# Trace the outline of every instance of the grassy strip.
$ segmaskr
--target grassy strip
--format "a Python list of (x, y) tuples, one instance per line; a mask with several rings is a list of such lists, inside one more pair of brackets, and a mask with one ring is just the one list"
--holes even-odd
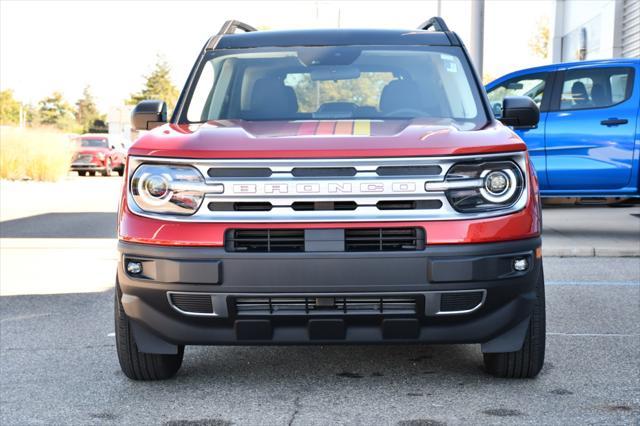
[(12, 180), (27, 179), (42, 181), (55, 181), (63, 177), (68, 173), (73, 153), (73, 144), (65, 134), (47, 129), (21, 129), (10, 127), (0, 127), (0, 179), (8, 179)]

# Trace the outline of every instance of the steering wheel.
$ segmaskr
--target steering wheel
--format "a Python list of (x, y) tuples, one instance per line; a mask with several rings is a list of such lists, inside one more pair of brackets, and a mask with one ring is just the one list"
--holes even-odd
[(400, 108), (402, 109), (395, 110), (384, 115), (387, 117), (404, 117), (411, 116), (412, 118), (415, 117), (425, 116), (426, 115), (425, 111), (420, 110), (412, 108)]

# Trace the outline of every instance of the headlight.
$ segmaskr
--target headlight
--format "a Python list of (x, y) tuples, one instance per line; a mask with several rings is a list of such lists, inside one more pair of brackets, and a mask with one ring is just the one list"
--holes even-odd
[(102, 152), (98, 152), (96, 155), (97, 158), (101, 161), (103, 161), (105, 158), (105, 154)]
[(427, 183), (426, 190), (440, 190), (444, 191), (451, 205), (455, 210), (465, 213), (494, 211), (511, 207), (521, 196), (524, 190), (524, 177), (519, 167), (513, 161), (492, 161), (473, 163), (459, 163), (452, 166), (448, 172), (445, 181), (440, 183)]
[(186, 215), (191, 215), (197, 211), (204, 198), (204, 178), (198, 170), (190, 166), (157, 165), (143, 164), (136, 170), (131, 179), (130, 186), (130, 193), (136, 205), (142, 210), (147, 212)]

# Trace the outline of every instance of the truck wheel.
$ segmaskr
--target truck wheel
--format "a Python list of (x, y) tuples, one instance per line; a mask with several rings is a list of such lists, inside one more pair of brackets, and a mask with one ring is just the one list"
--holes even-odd
[(541, 268), (536, 290), (537, 295), (526, 336), (522, 347), (519, 351), (502, 353), (487, 353), (483, 354), (485, 368), (487, 372), (497, 377), (506, 378), (533, 378), (537, 376), (544, 364), (546, 324), (545, 319), (545, 302), (544, 279), (543, 272)]
[(132, 333), (129, 320), (125, 313), (120, 299), (122, 294), (116, 282), (115, 297), (115, 329), (117, 353), (120, 365), (122, 370), (127, 377), (134, 380), (161, 380), (170, 378), (174, 376), (181, 366), (183, 360), (184, 350), (184, 346), (178, 346), (178, 355), (154, 354), (139, 352)]
[(79, 176), (86, 176), (87, 174), (87, 172), (85, 171), (79, 171), (77, 172)]
[(111, 176), (112, 170), (112, 164), (111, 159), (107, 159), (105, 166), (105, 170), (104, 170), (101, 172), (102, 176)]
[(123, 165), (117, 169), (118, 176), (123, 176), (124, 174), (124, 165)]
[(95, 176), (96, 172), (94, 171), (90, 171), (88, 172), (89, 176)]

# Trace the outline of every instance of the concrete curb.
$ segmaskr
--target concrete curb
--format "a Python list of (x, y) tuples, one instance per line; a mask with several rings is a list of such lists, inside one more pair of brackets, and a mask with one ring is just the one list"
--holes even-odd
[(543, 256), (554, 257), (640, 257), (640, 247), (636, 249), (630, 248), (597, 247), (545, 247), (543, 243)]

